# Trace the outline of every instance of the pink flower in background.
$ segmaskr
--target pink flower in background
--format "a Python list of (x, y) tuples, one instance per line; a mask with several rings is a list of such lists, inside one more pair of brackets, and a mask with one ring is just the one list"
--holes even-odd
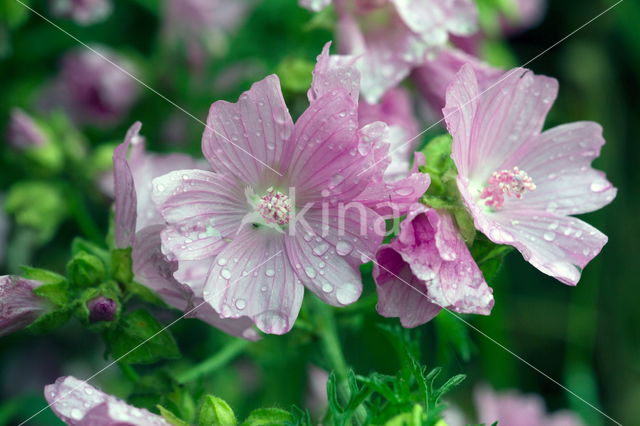
[[(470, 0), (455, 0), (451, 1), (435, 0), (412, 1), (402, 0), (333, 0), (338, 14), (338, 35), (340, 43), (340, 53), (360, 58), (357, 65), (362, 75), (362, 94), (369, 104), (377, 102), (386, 91), (395, 86), (410, 73), (411, 69), (422, 64), (429, 55), (446, 44), (450, 34), (461, 35), (471, 35), (476, 29), (477, 12), (474, 2)], [(314, 10), (322, 7), (326, 2), (302, 1), (302, 5)]]
[(164, 23), (164, 31), (170, 43), (180, 45), (186, 48), (188, 57), (191, 63), (198, 68), (203, 66), (208, 55), (219, 53), (226, 49), (228, 34), (234, 30), (242, 21), (248, 13), (253, 1), (223, 0), (165, 0)]
[(55, 15), (72, 19), (77, 23), (81, 25), (90, 25), (104, 20), (111, 14), (112, 8), (111, 0), (50, 0), (51, 9)]
[(526, 30), (535, 26), (543, 19), (547, 6), (547, 0), (511, 0), (510, 2), (512, 6), (513, 12), (512, 16), (504, 16), (502, 22), (502, 29), (506, 35), (511, 35)]
[(472, 257), (449, 214), (431, 209), (421, 204), (416, 204), (401, 224), (398, 236), (388, 244), (383, 245), (377, 249), (373, 275), (376, 282), (379, 299), (377, 309), (380, 314), (386, 317), (399, 317), (403, 326), (414, 327), (432, 319), (443, 307), (459, 313), (489, 314), (494, 302), (491, 289), (485, 282), (481, 272)]
[(492, 67), (476, 58), (460, 50), (452, 48), (445, 48), (427, 60), (419, 67), (413, 71), (412, 76), (418, 89), (425, 99), (431, 109), (439, 114), (445, 104), (445, 97), (446, 91), (450, 84), (455, 80), (457, 73), (463, 65), (468, 64), (472, 67), (477, 77), (481, 90), (485, 89), (496, 81), (504, 72), (504, 70)]
[(606, 236), (588, 224), (569, 215), (591, 212), (608, 204), (615, 198), (616, 190), (601, 172), (595, 170), (589, 165), (599, 154), (604, 141), (601, 126), (592, 122), (579, 122), (562, 125), (542, 132), (545, 118), (557, 94), (558, 85), (555, 79), (535, 75), (526, 69), (514, 69), (506, 73), (503, 79), (481, 96), (478, 79), (471, 66), (465, 65), (448, 91), (446, 106), (443, 110), (449, 132), (453, 135), (452, 156), (458, 170), (458, 187), (477, 228), (495, 243), (512, 245), (520, 251), (528, 262), (543, 272), (567, 284), (575, 285), (587, 263), (598, 254), (607, 241)]
[[(381, 202), (402, 204), (423, 194), (429, 183), (427, 175), (412, 176), (390, 188), (381, 185), (387, 162), (371, 167), (388, 149), (385, 123), (375, 123), (359, 128), (357, 116), (358, 72), (350, 65), (331, 62), (327, 46), (319, 57), (309, 95), (310, 105), (294, 125), (283, 99), (278, 78), (274, 74), (254, 84), (235, 104), (219, 101), (212, 105), (202, 143), (203, 153), (215, 173), (201, 170), (182, 170), (154, 179), (153, 198), (169, 226), (162, 233), (162, 252), (178, 264), (212, 258), (203, 297), (224, 318), (249, 316), (263, 332), (279, 334), (289, 331), (300, 309), (304, 286), (330, 305), (342, 306), (352, 303), (360, 296), (362, 286), (358, 265), (372, 256), (383, 235), (374, 228), (385, 223), (375, 210)], [(358, 199), (371, 184), (380, 187), (377, 193), (369, 193), (356, 207), (344, 208), (344, 204)]]
[(256, 339), (257, 335), (249, 319), (223, 319), (202, 300), (202, 290), (207, 271), (201, 271), (199, 262), (185, 262), (179, 272), (184, 279), (178, 283), (173, 275), (178, 273), (178, 266), (176, 262), (170, 261), (162, 254), (160, 247), (161, 242), (160, 235), (164, 222), (151, 200), (152, 180), (156, 177), (180, 168), (200, 168), (199, 162), (184, 154), (161, 155), (145, 153), (144, 142), (139, 133), (141, 123), (135, 123), (129, 130), (124, 142), (118, 146), (114, 152), (115, 231), (116, 246), (123, 249), (132, 245), (133, 270), (136, 281), (155, 291), (167, 304), (187, 313), (187, 316), (196, 317), (230, 334), (249, 339)]
[(45, 386), (44, 395), (56, 416), (70, 426), (87, 426), (91, 425), (110, 426), (170, 426), (170, 423), (160, 416), (152, 413), (145, 409), (135, 407), (115, 397), (105, 393), (83, 381), (71, 376), (59, 377), (53, 384)]
[(49, 303), (43, 298), (34, 294), (33, 290), (43, 284), (41, 282), (22, 278), (17, 276), (6, 275), (0, 277), (0, 337), (19, 330), (29, 325), (49, 309)]
[(95, 50), (108, 59), (106, 60), (92, 51), (84, 48), (72, 51), (63, 57), (60, 75), (54, 95), (69, 109), (69, 113), (79, 122), (105, 126), (113, 124), (126, 115), (139, 96), (139, 84), (133, 79), (122, 71), (119, 67), (134, 75), (138, 74), (137, 70), (131, 62), (106, 47), (94, 46)]
[(388, 126), (388, 134), (390, 163), (385, 172), (385, 177), (392, 179), (406, 177), (409, 171), (412, 154), (417, 146), (419, 139), (408, 142), (419, 133), (418, 124), (413, 112), (409, 92), (403, 88), (398, 87), (387, 91), (378, 104), (371, 104), (364, 102), (359, 103), (358, 116), (361, 125), (370, 124), (377, 121), (385, 122)]
[(36, 147), (42, 147), (47, 143), (48, 139), (42, 130), (32, 117), (27, 114), (20, 108), (12, 108), (11, 115), (7, 130), (7, 140), (11, 146), (17, 149), (26, 149)]
[(550, 414), (546, 413), (544, 401), (538, 395), (525, 395), (512, 391), (501, 392), (497, 393), (485, 386), (475, 389), (475, 404), (478, 415), (477, 422), (489, 425), (498, 421), (500, 425), (515, 426), (581, 426), (585, 424), (573, 413), (565, 410)]

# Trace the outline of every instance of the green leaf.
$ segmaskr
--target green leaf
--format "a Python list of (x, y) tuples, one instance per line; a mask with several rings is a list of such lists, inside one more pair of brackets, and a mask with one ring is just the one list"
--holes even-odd
[(39, 281), (45, 284), (60, 284), (66, 282), (66, 278), (59, 274), (45, 269), (37, 268), (26, 266), (21, 266), (22, 273), (21, 275), (25, 278)]
[(443, 313), (434, 317), (434, 323), (436, 327), (438, 342), (438, 348), (444, 355), (440, 358), (448, 358), (452, 346), (464, 361), (469, 361), (471, 356), (471, 346), (467, 326), (462, 322), (451, 314)]
[(279, 426), (293, 423), (294, 419), (293, 415), (287, 411), (276, 408), (260, 408), (251, 412), (247, 418), (242, 424), (242, 426)]
[(280, 79), (283, 91), (294, 93), (305, 93), (311, 85), (312, 77), (312, 73), (315, 64), (302, 58), (289, 57), (284, 59), (279, 65), (276, 72)]
[(428, 173), (442, 176), (453, 167), (455, 167), (451, 156), (452, 137), (448, 134), (444, 134), (431, 139), (422, 150), (422, 152), (425, 156), (425, 165), (421, 167)]
[(65, 307), (43, 314), (30, 325), (26, 328), (33, 333), (41, 334), (48, 333), (60, 327), (66, 323), (71, 316), (71, 309), (67, 307)]
[(105, 265), (100, 258), (85, 251), (80, 251), (67, 263), (67, 274), (72, 284), (81, 287), (86, 287), (95, 286), (105, 279), (106, 275)]
[(164, 407), (160, 405), (157, 405), (158, 410), (159, 410), (162, 417), (173, 426), (188, 426), (188, 423), (184, 421), (179, 418), (172, 412)]
[(154, 304), (159, 306), (166, 307), (168, 306), (156, 293), (147, 287), (140, 284), (134, 281), (132, 281), (126, 285), (129, 295), (136, 296), (140, 299), (148, 303)]
[[(9, 28), (13, 29), (23, 24), (28, 17), (30, 12), (28, 8), (14, 0), (0, 0), (0, 22), (6, 23)], [(22, 0), (26, 5), (30, 5), (30, 0)]]
[(512, 246), (495, 244), (482, 234), (478, 234), (478, 235), (470, 249), (472, 256), (480, 268), (486, 281), (490, 282), (494, 279), (500, 268), (506, 255), (514, 250)]
[(211, 395), (207, 395), (202, 405), (200, 412), (198, 423), (199, 426), (223, 426), (227, 425), (232, 426), (237, 424), (237, 420), (233, 411), (229, 405), (222, 399)]
[(112, 356), (116, 359), (122, 358), (121, 362), (132, 364), (147, 364), (157, 362), (163, 359), (175, 359), (180, 357), (180, 352), (176, 343), (169, 330), (164, 330), (161, 324), (145, 310), (137, 310), (122, 317), (119, 326), (107, 333), (107, 339)]

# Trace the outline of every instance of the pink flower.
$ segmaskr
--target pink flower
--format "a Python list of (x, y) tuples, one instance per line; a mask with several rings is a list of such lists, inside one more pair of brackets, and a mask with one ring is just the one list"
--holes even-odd
[[(180, 168), (199, 168), (201, 164), (188, 156), (180, 154), (162, 155), (145, 153), (144, 142), (139, 133), (141, 123), (135, 123), (128, 131), (124, 142), (114, 150), (115, 236), (116, 246), (120, 248), (132, 247), (133, 269), (136, 281), (155, 291), (167, 304), (185, 312), (189, 316), (196, 317), (228, 333), (249, 339), (256, 339), (257, 335), (248, 319), (223, 319), (202, 300), (202, 289), (207, 272), (202, 272), (199, 262), (190, 262), (183, 264), (180, 272), (176, 262), (168, 260), (162, 253), (160, 247), (161, 242), (160, 235), (164, 222), (151, 200), (151, 181), (156, 177)], [(184, 279), (179, 283), (173, 275), (179, 273)]]
[(399, 317), (403, 326), (414, 327), (430, 320), (443, 308), (462, 313), (489, 314), (493, 305), (492, 291), (485, 281), (449, 214), (431, 209), (421, 204), (415, 204), (401, 225), (399, 235), (389, 244), (382, 245), (377, 251), (373, 274), (377, 287), (379, 299), (377, 309), (380, 314), (386, 317)]
[(100, 46), (93, 46), (95, 50), (108, 59), (106, 60), (92, 51), (84, 48), (72, 51), (63, 57), (56, 95), (67, 107), (74, 118), (80, 122), (102, 125), (111, 125), (126, 115), (138, 97), (139, 93), (138, 83), (122, 71), (119, 67), (132, 74), (136, 74), (135, 66), (128, 60), (107, 48)]
[(373, 123), (360, 128), (357, 117), (358, 73), (353, 67), (334, 61), (328, 56), (328, 44), (318, 59), (309, 96), (311, 105), (294, 124), (285, 105), (277, 76), (271, 75), (253, 85), (235, 104), (219, 101), (211, 106), (202, 143), (203, 153), (215, 173), (201, 170), (178, 171), (155, 179), (153, 198), (169, 226), (162, 233), (162, 252), (182, 267), (183, 263), (213, 258), (204, 289), (204, 299), (225, 318), (249, 316), (263, 332), (279, 334), (289, 331), (300, 309), (304, 286), (330, 305), (343, 306), (352, 303), (359, 297), (362, 287), (358, 265), (371, 257), (383, 234), (375, 231), (385, 223), (376, 210), (384, 214), (394, 210), (398, 216), (404, 204), (421, 196), (429, 184), (428, 176), (417, 174), (388, 186), (383, 185), (383, 176), (387, 163), (368, 167), (388, 152), (385, 123)]
[(445, 104), (445, 97), (446, 91), (450, 84), (455, 80), (457, 73), (464, 64), (469, 64), (473, 69), (476, 75), (482, 90), (497, 80), (505, 71), (492, 67), (476, 58), (460, 50), (452, 48), (445, 48), (427, 60), (419, 67), (414, 70), (412, 76), (420, 92), (424, 97), (433, 111), (440, 113)]
[(411, 100), (407, 90), (397, 87), (388, 91), (376, 105), (365, 102), (359, 104), (358, 116), (360, 124), (364, 125), (379, 121), (385, 122), (389, 127), (389, 151), (390, 163), (385, 172), (385, 177), (391, 180), (407, 176), (410, 168), (411, 155), (419, 142), (418, 138), (408, 143), (407, 142), (418, 134), (418, 124), (412, 110)]
[(90, 25), (104, 20), (111, 14), (112, 8), (111, 0), (50, 0), (52, 12), (56, 15), (72, 19), (77, 23), (81, 25)]
[(34, 294), (33, 290), (43, 284), (38, 281), (30, 280), (15, 276), (6, 275), (0, 277), (0, 337), (19, 330), (29, 325), (49, 309), (49, 303), (43, 298)]
[(164, 16), (164, 30), (170, 43), (185, 45), (190, 62), (197, 67), (203, 66), (208, 55), (225, 49), (227, 35), (239, 25), (248, 13), (251, 1), (223, 0), (166, 0)]
[(568, 411), (561, 411), (550, 415), (546, 414), (544, 402), (538, 395), (525, 395), (512, 391), (496, 393), (485, 386), (475, 389), (475, 404), (478, 414), (478, 422), (489, 425), (497, 421), (502, 425), (515, 426), (582, 426), (583, 422), (574, 414)]
[[(423, 63), (430, 52), (442, 47), (447, 43), (449, 34), (468, 35), (474, 32), (476, 28), (477, 13), (473, 0), (455, 0), (451, 1), (435, 0), (412, 1), (402, 0), (334, 0), (339, 19), (338, 24), (338, 32), (341, 53), (359, 58), (357, 65), (362, 75), (362, 93), (367, 102), (374, 103), (389, 89), (396, 86), (415, 67)], [(311, 2), (307, 1), (300, 4), (313, 9), (321, 8), (326, 2)]]
[(69, 426), (97, 425), (104, 426), (170, 426), (170, 423), (158, 415), (152, 413), (145, 409), (134, 407), (119, 399), (103, 392), (83, 381), (71, 376), (59, 377), (53, 384), (45, 386), (44, 395), (56, 415)]
[(459, 190), (477, 228), (495, 243), (513, 245), (533, 266), (567, 284), (575, 285), (587, 263), (598, 254), (607, 241), (606, 236), (586, 223), (569, 216), (594, 211), (610, 203), (616, 195), (616, 190), (606, 179), (604, 173), (591, 169), (590, 162), (598, 156), (604, 142), (601, 126), (592, 122), (579, 122), (562, 125), (542, 132), (544, 120), (557, 94), (558, 85), (555, 79), (536, 75), (525, 69), (512, 69), (493, 87), (481, 95), (477, 77), (470, 66), (465, 65), (448, 91), (446, 106), (443, 110), (449, 132), (453, 135), (452, 156), (459, 174), (457, 180)]

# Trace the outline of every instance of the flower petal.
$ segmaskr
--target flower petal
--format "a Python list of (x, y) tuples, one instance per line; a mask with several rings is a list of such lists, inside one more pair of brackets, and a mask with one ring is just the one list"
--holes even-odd
[(244, 92), (235, 104), (223, 101), (216, 101), (210, 109), (202, 142), (202, 151), (214, 171), (230, 176), (234, 176), (244, 184), (253, 187), (261, 184), (266, 176), (277, 176), (277, 172), (283, 175), (288, 165), (281, 160), (290, 147), (287, 143), (293, 127), (293, 123), (283, 98), (278, 77), (273, 74), (258, 82), (253, 84), (249, 91)]
[(520, 211), (506, 211), (490, 215), (484, 227), (479, 229), (495, 243), (512, 245), (518, 249), (527, 261), (544, 273), (553, 277), (568, 285), (576, 285), (580, 278), (582, 270), (601, 250), (607, 241), (607, 237), (595, 228), (578, 219), (544, 212), (536, 211), (518, 210)]
[(29, 325), (41, 315), (46, 312), (48, 304), (46, 300), (34, 294), (32, 290), (42, 285), (39, 281), (25, 279), (18, 276), (6, 275), (0, 277), (0, 337), (19, 330)]
[(515, 68), (506, 73), (496, 82), (480, 93), (476, 76), (470, 65), (464, 65), (460, 71), (455, 81), (448, 89), (446, 106), (443, 110), (448, 129), (453, 137), (452, 156), (460, 174), (467, 177), (472, 181), (484, 183), (494, 171), (499, 170), (523, 146), (540, 133), (547, 114), (557, 94), (558, 85), (556, 80), (545, 76), (537, 76), (525, 69)]
[(197, 260), (216, 255), (227, 243), (225, 239), (232, 237), (237, 231), (244, 216), (248, 211), (244, 190), (237, 181), (232, 180), (221, 174), (200, 170), (182, 170), (169, 173), (153, 180), (153, 199), (162, 215), (169, 225), (163, 232), (163, 253), (180, 260)]
[[(477, 28), (477, 24), (478, 12), (474, 2), (470, 0), (454, 0), (450, 1), (434, 0), (426, 0), (418, 2), (411, 0), (392, 0), (399, 14), (410, 29), (417, 33), (421, 33), (427, 41), (434, 39), (439, 40), (443, 38), (446, 42), (446, 34), (449, 33), (457, 35), (469, 35), (475, 32)], [(439, 35), (433, 35), (444, 32), (445, 36)]]
[(378, 297), (377, 312), (384, 317), (399, 317), (402, 325), (409, 328), (415, 327), (431, 320), (440, 312), (441, 308), (430, 302), (426, 295), (426, 289), (424, 283), (415, 276), (408, 265), (397, 251), (388, 245), (384, 245), (377, 251), (373, 275), (376, 282)]
[(119, 399), (104, 393), (83, 381), (71, 376), (57, 378), (56, 383), (45, 386), (44, 394), (51, 408), (58, 417), (70, 426), (95, 425), (114, 426), (118, 425), (137, 426), (171, 426), (168, 422), (161, 417), (146, 410), (132, 406)]
[(328, 54), (332, 42), (327, 42), (324, 46), (322, 52), (317, 58), (317, 63), (313, 71), (313, 78), (311, 87), (308, 92), (308, 100), (312, 103), (326, 94), (338, 89), (345, 90), (356, 105), (358, 103), (360, 83), (360, 75), (353, 63), (354, 59), (342, 56)]
[(363, 289), (358, 265), (369, 261), (373, 257), (373, 253), (384, 235), (375, 233), (376, 223), (384, 231), (382, 218), (369, 209), (361, 205), (354, 204), (343, 209), (311, 209), (304, 216), (304, 223), (297, 223), (295, 230), (290, 230), (290, 237), (285, 240), (287, 254), (300, 281), (325, 302), (334, 306), (345, 306), (358, 299)]
[(292, 327), (301, 305), (304, 290), (287, 258), (283, 235), (268, 229), (255, 229), (246, 226), (228, 246), (222, 250), (211, 267), (204, 290), (204, 299), (224, 318), (235, 318), (246, 315), (253, 320), (258, 328), (266, 333), (283, 334), (289, 331)]
[(601, 126), (592, 122), (577, 122), (559, 126), (546, 131), (530, 143), (520, 149), (505, 168), (517, 166), (528, 173), (536, 185), (536, 190), (528, 193), (521, 199), (506, 199), (505, 209), (540, 210), (569, 215), (587, 213), (598, 209), (610, 203), (615, 197), (617, 190), (606, 178), (603, 173), (592, 168), (591, 162), (600, 155), (600, 150), (604, 143)]
[(113, 153), (114, 175), (115, 211), (115, 245), (119, 248), (125, 248), (132, 245), (136, 229), (137, 213), (137, 203), (136, 192), (132, 173), (127, 161), (127, 155), (129, 146), (134, 139), (139, 137), (139, 131), (141, 127), (141, 123), (136, 121), (128, 130), (124, 142), (117, 146)]
[(335, 201), (351, 199), (364, 190), (371, 176), (378, 169), (372, 168), (365, 173), (361, 173), (372, 161), (368, 147), (366, 152), (360, 152), (357, 128), (356, 106), (345, 91), (337, 89), (314, 101), (297, 121), (291, 139), (296, 148), (290, 152), (290, 157), (283, 161), (291, 165), (288, 174), (291, 185), (295, 186), (297, 199), (304, 204), (309, 201), (315, 201), (323, 197), (330, 197)]
[(451, 48), (445, 48), (438, 52), (433, 59), (429, 58), (419, 67), (414, 70), (412, 76), (418, 88), (429, 104), (435, 111), (440, 112), (445, 105), (445, 97), (447, 89), (455, 79), (456, 75), (463, 65), (468, 64), (473, 68), (481, 91), (482, 90), (497, 81), (504, 71), (490, 66), (477, 58), (460, 50)]

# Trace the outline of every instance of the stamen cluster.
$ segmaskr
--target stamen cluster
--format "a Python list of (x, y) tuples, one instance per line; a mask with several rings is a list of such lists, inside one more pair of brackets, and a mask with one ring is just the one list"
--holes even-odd
[(289, 217), (293, 207), (290, 198), (285, 194), (272, 188), (269, 188), (266, 194), (260, 198), (260, 200), (256, 206), (256, 210), (268, 224), (276, 224), (281, 226), (289, 224)]
[(503, 207), (504, 201), (504, 196), (511, 196), (520, 199), (525, 192), (535, 190), (536, 186), (531, 177), (523, 170), (520, 170), (517, 166), (510, 170), (502, 170), (494, 172), (489, 179), (487, 184), (480, 196), (482, 199), (486, 199), (485, 204), (495, 209), (499, 209)]

